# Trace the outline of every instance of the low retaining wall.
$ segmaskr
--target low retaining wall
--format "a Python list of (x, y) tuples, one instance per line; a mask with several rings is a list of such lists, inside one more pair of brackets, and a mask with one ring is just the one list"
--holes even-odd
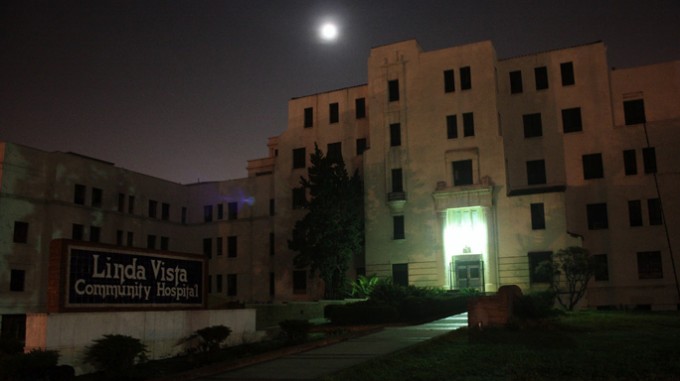
[(513, 305), (514, 300), (522, 295), (521, 289), (517, 286), (514, 285), (510, 286), (504, 286), (500, 287), (495, 295), (481, 297), (472, 299), (468, 305), (468, 327), (471, 329), (480, 329), (487, 326), (505, 326), (512, 315)]
[(178, 344), (181, 339), (187, 337), (199, 329), (215, 325), (223, 325), (231, 328), (231, 333), (227, 340), (227, 345), (233, 345), (260, 340), (255, 328), (255, 309), (237, 309), (235, 310), (196, 310), (162, 311), (118, 312), (49, 313), (28, 314), (26, 324), (26, 352), (35, 349), (57, 350), (60, 354), (59, 363), (73, 366), (78, 374), (94, 371), (90, 366), (82, 362), (82, 354), (84, 349), (105, 334), (120, 334), (140, 339), (147, 347), (149, 360), (171, 357), (183, 352), (186, 348)]
[(258, 330), (263, 330), (268, 328), (277, 327), (280, 322), (286, 320), (307, 320), (324, 319), (324, 307), (330, 304), (344, 304), (359, 301), (365, 299), (347, 299), (343, 300), (325, 300), (309, 302), (294, 302), (267, 304), (250, 304), (245, 307), (250, 308), (257, 309), (257, 324), (256, 326)]

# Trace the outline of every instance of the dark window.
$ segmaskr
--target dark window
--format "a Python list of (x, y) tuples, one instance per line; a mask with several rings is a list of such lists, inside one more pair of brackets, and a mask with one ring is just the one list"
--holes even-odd
[(401, 239), (405, 239), (405, 231), (404, 218), (403, 214), (398, 216), (393, 216), (393, 239), (397, 240)]
[(220, 256), (223, 255), (223, 238), (221, 237), (217, 237), (215, 240), (215, 242), (216, 256)]
[(643, 160), (644, 172), (647, 174), (657, 173), (657, 167), (655, 151), (655, 147), (648, 147), (642, 149)]
[(360, 138), (356, 140), (356, 154), (358, 155), (362, 155), (366, 149), (367, 147), (367, 140), (364, 138)]
[(633, 175), (637, 174), (636, 154), (635, 150), (624, 150), (623, 153), (625, 173), (627, 175)]
[(132, 196), (132, 195), (128, 197), (128, 213), (130, 214), (134, 214), (135, 204), (135, 196)]
[(516, 71), (513, 71), (509, 73), (511, 94), (522, 93), (523, 91), (522, 74), (520, 70)]
[(663, 224), (662, 209), (661, 202), (659, 198), (654, 198), (652, 199), (648, 199), (647, 203), (648, 208), (649, 224), (652, 225), (659, 225)]
[(638, 252), (637, 257), (638, 273), (639, 279), (663, 279), (663, 272), (661, 254), (659, 251), (649, 251), (647, 252)]
[(297, 209), (304, 208), (306, 205), (306, 201), (305, 188), (301, 187), (297, 187), (299, 188), (293, 188), (292, 193), (292, 207), (293, 209)]
[(148, 216), (151, 218), (156, 218), (157, 216), (157, 201), (153, 200), (149, 200), (148, 205)]
[(549, 86), (548, 76), (547, 72), (547, 68), (545, 66), (541, 67), (537, 67), (534, 69), (536, 90), (540, 90), (547, 89)]
[(208, 293), (212, 293), (213, 292), (212, 281), (212, 275), (208, 275)]
[(126, 242), (127, 246), (132, 247), (134, 244), (134, 233), (132, 232), (127, 232)]
[(161, 218), (166, 221), (169, 220), (170, 209), (170, 205), (167, 203), (162, 203), (161, 208)]
[(212, 238), (204, 238), (203, 241), (203, 254), (209, 258), (213, 257), (212, 256)]
[(211, 205), (205, 205), (204, 208), (204, 222), (209, 222), (213, 220), (213, 206)]
[(147, 235), (147, 249), (155, 249), (156, 245), (156, 236), (154, 235)]
[(392, 147), (401, 145), (401, 131), (400, 124), (398, 123), (392, 123), (394, 124), (390, 124), (390, 144)]
[(574, 85), (575, 83), (574, 67), (572, 62), (566, 62), (560, 64), (561, 75), (562, 85), (565, 86)]
[(293, 273), (293, 294), (305, 294), (307, 287), (307, 274), (305, 270), (294, 270)]
[(464, 113), (462, 114), (463, 120), (463, 136), (466, 137), (475, 136), (474, 121), (474, 117), (472, 112), (468, 112), (470, 113)]
[(362, 119), (366, 117), (366, 105), (365, 98), (359, 98), (355, 99), (355, 115), (356, 119)]
[(89, 237), (91, 242), (100, 242), (101, 232), (101, 228), (96, 226), (91, 226), (90, 229), (90, 237)]
[(274, 216), (276, 212), (276, 207), (275, 198), (274, 200), (273, 198), (269, 200), (269, 214), (270, 216)]
[(532, 230), (541, 230), (545, 229), (545, 220), (544, 203), (530, 203), (531, 212), (531, 216)]
[(583, 169), (584, 179), (591, 179), (602, 178), (604, 177), (602, 155), (599, 153), (594, 154), (582, 155), (582, 163)]
[(597, 254), (592, 256), (592, 260), (594, 268), (594, 281), (609, 281), (608, 264), (608, 259), (606, 254)]
[(25, 270), (11, 269), (10, 274), (10, 281), (9, 290), (13, 292), (21, 292), (25, 290)]
[(84, 239), (84, 226), (81, 224), (72, 224), (72, 233), (71, 238), (74, 240), (78, 240), (80, 241)]
[(329, 143), (327, 146), (327, 158), (332, 161), (338, 162), (343, 159), (342, 158), (342, 149), (341, 142), (337, 142), (333, 143)]
[(392, 278), (393, 284), (406, 287), (409, 285), (408, 264), (392, 264)]
[(401, 168), (391, 169), (392, 185), (392, 192), (403, 192), (403, 185), (402, 170)]
[(124, 210), (125, 200), (125, 194), (121, 193), (119, 193), (118, 196), (118, 209), (117, 207), (118, 212), (119, 212), (123, 213), (125, 209)]
[(74, 189), (74, 202), (75, 204), (84, 205), (85, 203), (86, 187), (83, 185), (79, 184), (75, 184)]
[(338, 123), (339, 121), (339, 104), (337, 103), (332, 103), (330, 104), (329, 105), (329, 123)]
[(116, 245), (121, 246), (123, 245), (123, 238), (124, 232), (121, 230), (117, 230), (116, 233)]
[(644, 99), (636, 99), (636, 100), (623, 101), (624, 111), (625, 125), (641, 124), (646, 122), (644, 103)]
[(182, 224), (186, 224), (187, 220), (187, 209), (186, 207), (182, 207), (181, 210), (181, 222)]
[(460, 68), (460, 80), (461, 88), (462, 90), (466, 90), (471, 89), (472, 85), (471, 74), (471, 70), (469, 66), (468, 67), (464, 67)]
[(547, 182), (545, 164), (545, 160), (535, 160), (526, 162), (527, 174), (527, 181), (528, 185), (533, 185), (546, 184)]
[(534, 113), (528, 114), (523, 115), (523, 119), (524, 135), (525, 138), (538, 137), (542, 136), (542, 121), (540, 113)]
[(453, 185), (456, 186), (470, 185), (473, 184), (473, 177), (472, 160), (462, 160), (458, 161), (452, 161), (453, 179)]
[(563, 132), (568, 133), (582, 131), (582, 126), (581, 109), (577, 107), (577, 108), (562, 109), (562, 114)]
[(227, 247), (228, 245), (227, 251), (227, 255), (228, 257), (233, 258), (237, 257), (238, 253), (238, 244), (237, 236), (229, 236), (227, 242)]
[(528, 252), (529, 266), (529, 275), (530, 283), (548, 283), (552, 281), (552, 274), (547, 271), (541, 271), (539, 268), (542, 263), (548, 262), (552, 262), (552, 252), (548, 251), (544, 251), (540, 252)]
[(397, 80), (392, 80), (388, 81), (388, 98), (389, 102), (398, 101), (399, 101), (400, 97), (399, 96), (399, 81)]
[(593, 230), (608, 229), (608, 216), (607, 207), (606, 203), (599, 203), (595, 204), (587, 204), (587, 215), (588, 229)]
[(269, 254), (270, 256), (274, 256), (275, 254), (275, 234), (272, 232), (270, 232), (269, 235)]
[(227, 279), (227, 295), (230, 296), (236, 296), (237, 294), (237, 274), (227, 274), (226, 281)]
[(274, 272), (270, 272), (269, 275), (269, 294), (270, 296), (274, 296), (275, 294), (275, 274)]
[(217, 204), (217, 219), (220, 220), (224, 218), (224, 206), (221, 202), (220, 204)]
[(313, 107), (309, 107), (304, 109), (304, 128), (308, 128), (313, 127)]
[(293, 149), (292, 153), (293, 157), (293, 168), (305, 168), (306, 166), (306, 150), (303, 146), (303, 148), (299, 148)]
[(229, 202), (228, 205), (228, 219), (230, 220), (234, 220), (238, 219), (238, 202)]
[(217, 274), (219, 275), (216, 275), (216, 292), (218, 293), (222, 292), (223, 286), (223, 278), (221, 274)]
[(629, 223), (631, 227), (640, 226), (643, 224), (642, 217), (641, 200), (628, 200)]
[(455, 83), (454, 70), (446, 70), (443, 72), (444, 76), (444, 87), (445, 93), (455, 92)]
[(447, 138), (449, 139), (453, 139), (458, 138), (457, 123), (457, 116), (455, 115), (447, 115), (446, 117), (447, 133)]
[(28, 243), (28, 235), (29, 223), (20, 221), (14, 221), (13, 242), (16, 243)]
[(161, 238), (160, 245), (160, 249), (163, 250), (169, 250), (169, 237), (162, 236)]
[(103, 193), (102, 189), (96, 188), (92, 188), (92, 194), (91, 205), (92, 207), (96, 207), (98, 208), (102, 206)]

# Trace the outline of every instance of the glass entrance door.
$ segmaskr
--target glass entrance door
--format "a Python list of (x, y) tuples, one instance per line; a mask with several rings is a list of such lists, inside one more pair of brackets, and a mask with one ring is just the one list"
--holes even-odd
[(457, 289), (464, 289), (471, 288), (483, 291), (484, 282), (483, 281), (483, 262), (478, 260), (458, 260), (454, 261), (455, 287)]

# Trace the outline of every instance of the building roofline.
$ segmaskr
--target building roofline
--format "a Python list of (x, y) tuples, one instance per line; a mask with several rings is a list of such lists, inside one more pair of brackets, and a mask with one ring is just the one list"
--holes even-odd
[(316, 93), (309, 94), (301, 96), (298, 96), (290, 98), (290, 100), (295, 100), (312, 96), (314, 96), (322, 94), (329, 93), (356, 88), (364, 86), (367, 86), (367, 83), (364, 83), (360, 84), (344, 87), (331, 90), (324, 91)]
[(599, 44), (603, 44), (603, 40), (594, 41), (560, 48), (556, 48), (537, 52), (531, 53), (522, 54), (520, 55), (503, 58), (498, 59), (498, 61), (504, 61), (518, 58), (531, 56), (553, 52), (557, 51), (570, 49), (587, 46)]

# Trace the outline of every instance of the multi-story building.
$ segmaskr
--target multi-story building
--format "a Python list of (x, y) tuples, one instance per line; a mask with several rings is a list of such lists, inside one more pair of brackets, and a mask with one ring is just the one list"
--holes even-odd
[(304, 270), (295, 268), (287, 243), (295, 221), (305, 213), (299, 207), (306, 194), (298, 187), (316, 145), (328, 155), (342, 155), (349, 171), (359, 171), (365, 183), (366, 257), (355, 259), (353, 273), (391, 277), (396, 283), (457, 289), (474, 288), (492, 291), (505, 284), (516, 284), (529, 293), (546, 285), (532, 270), (555, 251), (571, 245), (586, 246), (603, 266), (592, 282), (585, 303), (589, 306), (650, 306), (654, 308), (676, 308), (679, 298), (676, 266), (680, 241), (680, 200), (673, 191), (680, 188), (676, 150), (680, 145), (680, 61), (614, 71), (607, 66), (606, 49), (602, 42), (499, 60), (490, 41), (425, 52), (413, 40), (372, 48), (368, 62), (368, 84), (290, 99), (288, 127), (280, 136), (269, 138), (269, 157), (248, 161), (248, 178), (183, 185), (122, 169), (106, 162), (69, 153), (48, 152), (9, 143), (0, 143), (0, 306), (4, 333), (21, 324), (23, 313), (45, 311), (48, 242), (59, 237), (121, 246), (209, 255), (209, 288), (211, 306), (233, 301), (262, 302), (317, 299), (323, 295), (323, 284)]

